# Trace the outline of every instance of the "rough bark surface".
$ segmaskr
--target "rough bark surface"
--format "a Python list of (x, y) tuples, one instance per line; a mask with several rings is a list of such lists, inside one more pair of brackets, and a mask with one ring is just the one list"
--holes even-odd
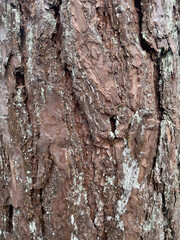
[(180, 166), (179, 153), (180, 132), (179, 127), (180, 103), (180, 43), (178, 35), (180, 30), (180, 5), (178, 0), (44, 0), (0, 0), (0, 174), (0, 239), (11, 239), (110, 240), (147, 240), (180, 239), (180, 223), (179, 170)]

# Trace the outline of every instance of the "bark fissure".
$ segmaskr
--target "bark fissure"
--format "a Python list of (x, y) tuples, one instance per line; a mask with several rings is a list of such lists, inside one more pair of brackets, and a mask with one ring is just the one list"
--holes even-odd
[(139, 18), (139, 39), (142, 49), (147, 52), (150, 56), (152, 60), (156, 59), (157, 55), (157, 53), (146, 41), (143, 37), (142, 32), (143, 16), (142, 5), (141, 7), (142, 1), (140, 0), (134, 0), (135, 7), (136, 7)]
[(51, 38), (55, 45), (56, 45), (57, 49), (56, 52), (57, 50), (57, 56), (60, 56), (60, 44), (62, 32), (60, 18), (60, 9), (62, 2), (63, 1), (60, 1), (56, 4), (58, 5), (54, 5), (49, 9), (53, 9), (54, 11), (54, 15), (56, 22), (56, 29), (55, 33), (53, 33)]
[[(162, 57), (164, 56), (163, 52), (157, 60), (158, 78), (158, 90), (157, 94), (159, 111), (159, 119), (160, 121), (159, 126), (159, 130), (157, 146), (156, 156), (154, 159), (153, 167), (152, 171), (157, 171), (157, 167), (161, 167), (157, 164), (159, 164), (159, 160), (161, 152), (160, 144), (162, 140), (163, 135), (162, 134), (162, 123), (165, 119), (165, 116), (169, 116), (166, 111), (162, 104), (163, 98), (163, 82), (164, 80), (161, 73), (163, 70), (161, 67)], [(171, 214), (167, 206), (167, 197), (165, 193), (166, 189), (166, 184), (162, 178), (162, 176), (159, 184), (155, 179), (153, 180), (154, 186), (155, 191), (160, 192), (162, 197), (162, 210), (164, 217), (165, 221), (164, 229), (165, 235), (167, 239), (174, 239), (175, 233), (172, 226), (172, 219)], [(163, 171), (161, 168), (160, 175), (162, 175)]]
[(10, 203), (9, 208), (9, 217), (8, 228), (8, 232), (12, 233), (13, 231), (13, 207)]
[(115, 136), (116, 134), (115, 135), (116, 125), (116, 116), (112, 116), (110, 119), (111, 127), (111, 129)]
[(40, 196), (41, 211), (40, 222), (41, 222), (41, 226), (42, 236), (45, 236), (45, 231), (44, 216), (45, 212), (43, 204), (43, 188), (40, 188), (39, 192)]

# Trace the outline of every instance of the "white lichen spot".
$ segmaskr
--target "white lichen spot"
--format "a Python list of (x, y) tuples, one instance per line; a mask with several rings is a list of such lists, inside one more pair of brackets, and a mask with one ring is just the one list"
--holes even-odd
[(74, 217), (72, 213), (71, 218), (71, 224), (74, 225)]
[(27, 176), (26, 177), (27, 183), (31, 185), (32, 183), (32, 178), (31, 178)]
[(116, 137), (120, 134), (120, 131), (117, 129), (115, 129), (115, 133)]
[[(75, 231), (79, 230), (78, 229), (77, 225), (74, 218), (74, 217), (73, 213), (71, 216), (71, 224), (74, 228)], [(83, 212), (82, 216), (84, 214)]]
[(97, 194), (96, 193), (97, 197), (97, 201), (96, 199), (97, 207), (98, 210), (95, 217), (94, 223), (98, 228), (100, 226), (103, 219), (102, 216), (103, 216), (102, 213), (104, 208), (104, 204), (100, 198), (99, 200), (99, 195)]
[(134, 160), (132, 160), (127, 163), (123, 163), (123, 171), (124, 175), (123, 184), (122, 182), (124, 190), (131, 191), (133, 187), (134, 188), (139, 188), (139, 184), (137, 180), (138, 180), (139, 172), (139, 168), (137, 162)]
[(0, 158), (0, 168), (3, 169), (3, 163), (1, 155)]
[(110, 136), (113, 140), (115, 138), (115, 134), (111, 131), (110, 132)]
[(124, 225), (123, 221), (120, 220), (120, 216), (117, 214), (115, 215), (115, 219), (117, 222), (117, 227), (121, 229), (123, 232), (124, 230)]
[(36, 225), (35, 221), (31, 221), (29, 224), (29, 229), (32, 234), (36, 234), (35, 233), (37, 229), (36, 230)]
[(71, 234), (71, 240), (79, 240), (72, 232)]
[(124, 191), (121, 197), (117, 202), (117, 211), (119, 215), (123, 215), (125, 213), (127, 204), (133, 188), (139, 188), (138, 178), (139, 174), (139, 169), (137, 161), (131, 157), (130, 149), (127, 146), (124, 148), (123, 155), (125, 158), (125, 162), (122, 164), (123, 168), (124, 177), (121, 182), (122, 187), (124, 190)]
[(27, 33), (26, 43), (28, 47), (28, 53), (27, 68), (28, 66), (27, 72), (27, 76), (29, 81), (33, 81), (34, 80), (33, 69), (33, 51), (34, 45), (33, 40), (34, 38), (33, 27), (31, 23), (30, 22), (27, 26), (27, 31), (28, 35)]
[(41, 88), (41, 95), (43, 102), (44, 104), (46, 100), (45, 99), (45, 93), (44, 88)]
[(123, 221), (119, 221), (121, 222), (118, 222), (117, 227), (119, 227), (123, 232), (124, 230), (124, 225)]
[[(160, 192), (157, 196), (157, 193), (156, 192), (154, 195), (154, 203), (155, 203), (151, 212), (150, 218), (142, 224), (142, 226), (143, 232), (147, 233), (152, 231), (155, 227), (159, 229), (160, 234), (158, 239), (164, 239), (164, 233), (163, 228), (164, 230), (164, 225), (166, 224), (164, 220), (163, 214), (161, 208), (159, 208), (159, 204), (162, 204), (162, 197)], [(163, 235), (161, 235), (162, 233)]]
[(113, 186), (114, 184), (115, 176), (111, 177), (106, 177), (106, 181), (109, 185)]
[(131, 159), (130, 153), (130, 149), (128, 148), (124, 148), (123, 153), (122, 154), (125, 158), (129, 156)]

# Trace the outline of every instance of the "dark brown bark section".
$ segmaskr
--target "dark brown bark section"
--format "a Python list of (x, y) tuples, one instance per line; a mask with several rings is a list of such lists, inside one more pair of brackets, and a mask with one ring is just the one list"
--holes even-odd
[(1, 239), (87, 239), (113, 240), (118, 239), (179, 239), (180, 230), (179, 219), (180, 210), (179, 187), (179, 114), (180, 110), (179, 53), (179, 2), (165, 0), (155, 1), (137, 0), (131, 1), (111, 0), (95, 1), (49, 0), (17, 1), (9, 0), (0, 2), (0, 43), (1, 80), (0, 87), (0, 171), (0, 231)]

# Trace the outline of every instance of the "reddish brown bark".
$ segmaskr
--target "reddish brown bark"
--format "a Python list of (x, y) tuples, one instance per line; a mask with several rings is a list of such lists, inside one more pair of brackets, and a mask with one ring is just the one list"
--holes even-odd
[(25, 0), (0, 0), (0, 59), (1, 63), (0, 104), (0, 171), (0, 231), (1, 239), (31, 239), (92, 240), (141, 239), (145, 240), (160, 239), (179, 239), (180, 231), (179, 215), (180, 211), (179, 184), (179, 114), (180, 110), (179, 45), (179, 1), (157, 0), (150, 1), (142, 0), (128, 1), (114, 0), (93, 0), (89, 1), (79, 0)]

